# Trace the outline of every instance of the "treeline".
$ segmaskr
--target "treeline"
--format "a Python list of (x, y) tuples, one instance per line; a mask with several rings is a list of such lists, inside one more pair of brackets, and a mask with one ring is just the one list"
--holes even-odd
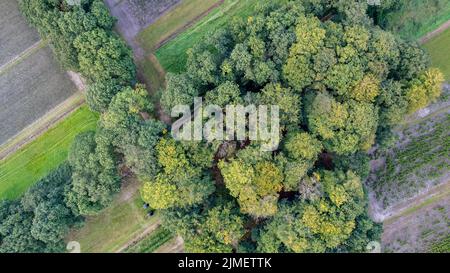
[(120, 165), (125, 164), (136, 174), (154, 174), (155, 170), (153, 166), (154, 158), (153, 148), (165, 128), (163, 124), (152, 118), (153, 105), (144, 86), (136, 84), (136, 74), (131, 51), (120, 37), (112, 31), (115, 19), (109, 15), (109, 11), (101, 0), (81, 0), (81, 5), (70, 5), (64, 0), (20, 0), (20, 8), (32, 25), (36, 27), (42, 36), (50, 40), (56, 55), (65, 68), (80, 72), (88, 81), (86, 96), (89, 108), (102, 114), (95, 132), (87, 132), (76, 137), (69, 153), (69, 162), (72, 168), (72, 182), (67, 197), (69, 202), (75, 206), (81, 215), (93, 215), (109, 205), (114, 195), (120, 188)]
[(152, 164), (154, 157), (152, 150), (158, 136), (165, 126), (151, 118), (153, 106), (144, 87), (136, 84), (136, 75), (131, 52), (122, 39), (111, 30), (115, 21), (101, 0), (82, 0), (80, 5), (69, 5), (63, 0), (21, 0), (20, 6), (30, 23), (35, 26), (43, 37), (49, 39), (59, 60), (66, 68), (80, 72), (89, 81), (86, 93), (87, 102), (91, 109), (102, 113), (96, 132), (84, 133), (75, 139), (68, 158), (73, 170), (73, 178), (71, 192), (68, 197), (78, 208), (82, 215), (93, 215), (110, 203), (113, 195), (120, 190), (120, 182), (119, 165), (124, 163), (137, 174), (153, 174), (155, 171)]
[(136, 83), (135, 74), (135, 66), (133, 62), (131, 50), (126, 45), (123, 40), (112, 31), (115, 22), (114, 18), (110, 16), (109, 11), (102, 0), (80, 0), (80, 5), (70, 5), (66, 0), (20, 0), (19, 7), (31, 25), (36, 27), (42, 38), (50, 41), (54, 52), (62, 66), (66, 69), (81, 73), (84, 78), (88, 80), (88, 88), (86, 96), (87, 102), (91, 109), (98, 112), (105, 112), (113, 96), (126, 86), (131, 86)]
[(82, 133), (75, 138), (69, 153), (68, 162), (30, 189), (20, 201), (2, 201), (0, 240), (0, 252), (54, 252), (63, 251), (63, 239), (70, 227), (82, 222), (82, 216), (95, 215), (110, 204), (115, 194), (120, 190), (121, 176), (120, 169), (124, 163), (137, 175), (154, 175), (156, 170), (153, 164), (155, 160), (154, 147), (165, 130), (165, 125), (152, 118), (153, 105), (144, 86), (136, 84), (135, 71), (131, 50), (127, 47), (123, 40), (112, 31), (115, 19), (110, 16), (108, 10), (101, 0), (81, 0), (81, 5), (70, 5), (64, 0), (20, 0), (20, 9), (31, 24), (37, 28), (42, 38), (49, 40), (56, 55), (63, 67), (80, 73), (88, 82), (86, 97), (89, 108), (102, 114), (95, 132)]

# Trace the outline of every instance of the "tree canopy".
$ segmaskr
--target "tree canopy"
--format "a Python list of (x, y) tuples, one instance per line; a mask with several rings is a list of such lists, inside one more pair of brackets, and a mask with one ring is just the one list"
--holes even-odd
[(7, 252), (57, 251), (61, 249), (61, 240), (66, 231), (80, 220), (80, 215), (94, 215), (109, 205), (120, 188), (122, 166), (128, 167), (142, 183), (142, 199), (161, 212), (164, 224), (184, 238), (187, 252), (318, 252), (363, 251), (368, 242), (380, 238), (380, 227), (367, 216), (367, 202), (362, 183), (370, 171), (366, 152), (375, 145), (384, 147), (393, 141), (391, 128), (403, 120), (406, 115), (426, 106), (438, 98), (443, 77), (439, 70), (428, 68), (428, 55), (417, 45), (400, 39), (374, 25), (367, 15), (367, 1), (341, 0), (337, 1), (303, 0), (282, 2), (264, 1), (258, 4), (253, 15), (243, 18), (236, 18), (221, 29), (208, 35), (187, 52), (188, 58), (185, 73), (167, 75), (167, 88), (162, 92), (161, 105), (167, 114), (178, 104), (192, 104), (197, 96), (203, 96), (206, 102), (218, 105), (278, 105), (280, 110), (280, 144), (275, 151), (268, 152), (261, 149), (264, 142), (256, 140), (228, 140), (179, 141), (171, 138), (165, 125), (155, 119), (152, 101), (144, 86), (137, 83), (130, 49), (111, 30), (114, 23), (101, 0), (82, 0), (81, 6), (70, 6), (63, 0), (21, 0), (21, 9), (44, 37), (49, 38), (59, 59), (64, 66), (79, 72), (88, 80), (87, 101), (91, 109), (102, 113), (97, 130), (76, 136), (69, 153), (69, 164), (31, 188), (20, 201), (0, 202), (0, 251)]
[[(168, 75), (167, 88), (162, 94), (161, 105), (168, 114), (176, 104), (193, 104), (195, 96), (203, 96), (206, 102), (223, 107), (230, 104), (279, 105), (282, 144), (273, 152), (260, 151), (261, 141), (245, 140), (214, 142), (215, 154), (202, 172), (210, 173), (212, 178), (215, 187), (196, 196), (195, 202), (180, 201), (180, 194), (188, 184), (176, 183), (175, 174), (169, 179), (161, 174), (144, 185), (143, 191), (148, 201), (163, 210), (164, 220), (184, 238), (188, 251), (203, 252), (219, 251), (308, 252), (364, 251), (368, 242), (380, 236), (380, 226), (371, 221), (367, 214), (367, 199), (364, 193), (362, 183), (369, 173), (369, 163), (366, 152), (375, 145), (386, 146), (391, 138), (390, 130), (408, 114), (428, 105), (439, 96), (443, 76), (437, 69), (428, 69), (428, 56), (418, 45), (404, 41), (375, 25), (366, 14), (367, 1), (289, 1), (283, 4), (270, 1), (258, 5), (257, 12), (246, 18), (236, 18), (224, 28), (210, 34), (188, 51), (188, 59), (185, 72)], [(239, 241), (223, 247), (223, 241), (203, 231), (202, 226), (210, 214), (216, 214), (216, 200), (226, 200), (234, 214), (228, 220), (241, 216), (232, 226), (240, 224)], [(159, 161), (165, 174), (170, 169), (179, 170), (185, 176), (193, 172), (195, 163), (183, 151), (183, 144), (163, 139), (165, 153), (159, 152)], [(164, 195), (160, 202), (154, 201)]]
[(69, 203), (67, 197), (70, 191), (71, 175), (71, 168), (66, 162), (27, 190), (21, 199), (13, 201), (4, 201), (0, 202), (0, 252), (59, 252), (64, 250), (64, 239), (69, 229), (82, 221), (82, 219), (77, 208), (73, 209)]

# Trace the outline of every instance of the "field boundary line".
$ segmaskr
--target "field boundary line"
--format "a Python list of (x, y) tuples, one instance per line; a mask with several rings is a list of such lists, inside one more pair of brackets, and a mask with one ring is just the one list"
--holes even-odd
[(146, 227), (144, 231), (143, 231), (138, 235), (132, 239), (115, 251), (115, 253), (120, 253), (124, 251), (131, 246), (135, 245), (136, 244), (140, 241), (142, 240), (148, 235), (161, 226), (161, 220), (157, 218), (156, 222), (153, 223)]
[[(433, 204), (445, 198), (450, 195), (450, 180), (446, 182), (435, 186), (431, 188), (427, 191), (423, 193), (404, 202), (403, 206), (399, 203), (400, 208), (396, 210), (396, 212), (389, 216), (384, 219), (382, 223), (389, 224), (400, 218), (408, 215), (422, 208)], [(420, 202), (414, 202), (418, 200)]]
[(447, 21), (441, 25), (436, 29), (430, 32), (429, 32), (420, 38), (419, 37), (419, 42), (420, 44), (424, 44), (426, 43), (443, 32), (449, 28), (450, 28), (450, 20)]
[(0, 75), (3, 74), (16, 65), (34, 53), (43, 48), (49, 44), (47, 40), (42, 40), (42, 39), (37, 42), (19, 54), (9, 61), (4, 64), (4, 65), (0, 66)]
[(182, 237), (180, 236), (175, 236), (175, 237), (159, 247), (159, 248), (154, 251), (153, 253), (183, 253), (184, 249), (184, 241)]
[(178, 36), (180, 34), (195, 24), (201, 19), (206, 16), (213, 10), (223, 4), (225, 0), (220, 0), (211, 6), (206, 10), (182, 26), (175, 30), (175, 31), (159, 41), (154, 47), (152, 50), (155, 52), (156, 51), (161, 47)]
[(44, 133), (55, 126), (70, 114), (83, 105), (85, 101), (83, 93), (79, 91), (58, 105), (31, 124), (26, 127), (2, 145), (0, 145), (0, 161), (6, 160), (8, 156), (12, 154)]

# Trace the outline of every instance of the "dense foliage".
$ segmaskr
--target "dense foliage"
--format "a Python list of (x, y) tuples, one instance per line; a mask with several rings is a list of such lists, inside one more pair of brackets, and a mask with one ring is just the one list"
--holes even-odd
[(70, 227), (75, 225), (81, 223), (82, 219), (77, 210), (72, 209), (66, 197), (70, 193), (71, 173), (70, 167), (66, 162), (54, 171), (31, 187), (27, 191), (20, 200), (12, 201), (4, 201), (0, 202), (0, 252), (48, 252), (63, 251), (65, 247), (63, 240)]
[[(247, 140), (198, 143), (196, 151), (205, 147), (214, 147), (213, 157), (198, 171), (204, 173), (209, 168), (213, 181), (213, 192), (210, 179), (197, 178), (195, 183), (201, 183), (203, 190), (194, 197), (188, 187), (194, 187), (189, 176), (197, 164), (194, 150), (191, 157), (184, 152), (187, 144), (162, 139), (159, 144), (165, 148), (164, 154), (159, 151), (159, 162), (177, 171), (172, 175), (150, 178), (143, 186), (143, 198), (157, 208), (163, 208), (164, 222), (185, 238), (186, 250), (196, 252), (229, 252), (233, 251), (296, 252), (364, 251), (368, 242), (378, 238), (381, 228), (367, 217), (367, 203), (362, 184), (369, 171), (369, 161), (365, 153), (376, 144), (386, 144), (390, 137), (390, 129), (401, 121), (406, 115), (426, 106), (439, 96), (443, 79), (440, 71), (428, 68), (428, 57), (418, 45), (406, 42), (374, 25), (366, 14), (367, 1), (291, 1), (286, 4), (262, 3), (253, 17), (235, 20), (226, 27), (205, 37), (202, 43), (189, 50), (186, 72), (179, 74), (167, 74), (167, 89), (162, 94), (161, 104), (168, 114), (176, 104), (192, 104), (195, 96), (203, 96), (206, 102), (224, 106), (230, 104), (279, 104), (283, 141), (275, 152), (261, 152), (261, 142)], [(207, 225), (213, 216), (221, 226)]]
[(80, 5), (70, 5), (64, 0), (21, 0), (20, 5), (22, 11), (32, 25), (37, 28), (42, 37), (49, 40), (59, 61), (65, 68), (80, 72), (88, 82), (86, 98), (91, 109), (102, 113), (96, 132), (89, 132), (78, 135), (72, 145), (69, 155), (69, 162), (43, 180), (53, 184), (54, 190), (50, 192), (45, 183), (38, 183), (25, 194), (21, 202), (7, 201), (2, 203), (0, 249), (6, 252), (21, 252), (64, 251), (63, 239), (70, 226), (80, 220), (80, 215), (95, 215), (110, 204), (114, 196), (120, 189), (121, 177), (120, 168), (123, 163), (138, 175), (154, 176), (159, 169), (155, 152), (155, 147), (166, 126), (150, 117), (154, 107), (144, 86), (136, 85), (135, 69), (129, 48), (112, 30), (114, 20), (101, 0), (82, 0)]
[[(428, 57), (418, 45), (408, 43), (373, 25), (366, 13), (367, 1), (340, 0), (336, 1), (306, 0), (279, 4), (275, 1), (264, 1), (251, 17), (236, 20), (207, 37), (188, 52), (187, 72), (167, 75), (167, 87), (161, 98), (161, 105), (168, 114), (176, 104), (192, 104), (195, 96), (203, 96), (206, 102), (224, 106), (230, 104), (278, 104), (280, 108), (282, 141), (275, 152), (262, 151), (260, 141), (176, 141), (170, 137), (164, 125), (152, 117), (154, 110), (145, 87), (136, 83), (130, 49), (111, 31), (114, 22), (101, 0), (82, 0), (80, 6), (68, 6), (64, 0), (21, 0), (21, 9), (41, 34), (52, 42), (56, 54), (65, 67), (78, 71), (89, 81), (87, 99), (91, 109), (102, 112), (97, 131), (79, 135), (72, 146), (69, 157), (72, 174), (64, 179), (56, 193), (31, 189), (20, 202), (3, 202), (0, 209), (0, 246), (3, 251), (59, 251), (62, 236), (80, 215), (94, 215), (107, 206), (120, 188), (122, 166), (126, 166), (143, 182), (142, 197), (153, 208), (161, 210), (166, 227), (182, 236), (188, 252), (315, 252), (364, 251), (368, 242), (379, 237), (381, 228), (367, 217), (367, 201), (362, 184), (369, 171), (368, 157), (364, 154), (374, 145), (388, 145), (391, 138), (390, 128), (402, 120), (404, 116), (427, 105), (439, 96), (442, 76), (438, 70), (428, 68)], [(42, 201), (42, 193), (51, 196)]]

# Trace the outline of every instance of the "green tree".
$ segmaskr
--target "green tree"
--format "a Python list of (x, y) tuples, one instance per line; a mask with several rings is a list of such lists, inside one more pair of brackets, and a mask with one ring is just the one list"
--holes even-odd
[(278, 192), (281, 191), (284, 179), (281, 168), (275, 164), (265, 155), (258, 156), (256, 151), (259, 148), (247, 148), (239, 152), (236, 159), (231, 160), (230, 162), (220, 161), (218, 165), (224, 180), (226, 187), (230, 190), (230, 194), (237, 199), (243, 213), (247, 213), (255, 217), (267, 217), (275, 214), (277, 210)]
[(161, 104), (164, 110), (167, 114), (171, 113), (173, 107), (177, 105), (191, 105), (194, 101), (194, 97), (198, 96), (199, 92), (194, 86), (194, 85), (185, 74), (178, 75), (169, 73), (166, 76), (167, 88), (162, 94), (161, 100)]
[(189, 149), (173, 139), (161, 138), (156, 147), (158, 162), (162, 167), (162, 171), (152, 178), (145, 180), (142, 190), (142, 199), (149, 203), (151, 207), (158, 209), (165, 209), (175, 207), (186, 207), (201, 203), (214, 191), (214, 183), (209, 175), (204, 173), (206, 167), (210, 167), (212, 163), (212, 150), (205, 146), (197, 150), (201, 151), (202, 149), (207, 152), (201, 154), (210, 160), (205, 162), (197, 162), (194, 158), (194, 154), (188, 153)]
[(93, 83), (89, 85), (86, 91), (86, 101), (89, 107), (93, 111), (100, 112), (104, 112), (107, 110), (110, 103), (112, 99), (117, 93), (124, 88), (114, 80), (107, 80), (105, 81), (101, 81)]
[(185, 239), (185, 248), (187, 252), (201, 253), (210, 252), (232, 252), (232, 250), (237, 248), (240, 239), (244, 236), (245, 232), (244, 226), (245, 218), (231, 202), (224, 202), (226, 203), (214, 205), (209, 208), (196, 207), (188, 209), (183, 209), (164, 211), (163, 216), (164, 225), (175, 231)]
[(76, 37), (73, 44), (77, 50), (80, 69), (81, 73), (90, 80), (94, 82), (99, 81), (104, 81), (113, 79), (117, 81), (118, 84), (127, 85), (134, 83), (135, 79), (135, 69), (130, 50), (122, 40), (110, 33), (102, 29), (97, 28), (87, 32), (85, 32)]
[(444, 77), (442, 73), (437, 69), (429, 69), (422, 74), (418, 79), (412, 81), (411, 85), (406, 93), (406, 98), (408, 101), (408, 112), (413, 113), (418, 110), (425, 107), (432, 102), (433, 102), (440, 96), (441, 92), (442, 84), (444, 81)]
[[(92, 215), (96, 214), (111, 203), (113, 197), (120, 189), (120, 180), (115, 166), (102, 165), (105, 161), (100, 158), (104, 156), (111, 158), (115, 157), (111, 150), (103, 150), (97, 153), (96, 149), (97, 145), (94, 132), (86, 132), (77, 136), (74, 141), (69, 152), (69, 162), (73, 170), (71, 190), (67, 193), (68, 202), (71, 207), (83, 215)], [(107, 154), (103, 154), (100, 152), (106, 152)]]
[(280, 252), (284, 248), (294, 252), (319, 252), (330, 251), (337, 248), (349, 238), (357, 225), (357, 217), (364, 214), (365, 205), (363, 189), (359, 178), (350, 171), (346, 173), (339, 172), (322, 171), (318, 177), (322, 185), (322, 196), (307, 203), (296, 201), (283, 203), (280, 208), (280, 212), (272, 219), (268, 223), (260, 232), (260, 238), (258, 241), (258, 250), (265, 252)]
[(279, 84), (269, 84), (264, 87), (259, 95), (258, 99), (258, 103), (264, 105), (273, 105), (276, 101), (276, 105), (280, 108), (280, 121), (282, 125), (289, 126), (296, 126), (300, 123), (301, 115), (301, 100), (298, 94), (294, 93), (293, 89), (289, 88), (284, 88)]
[(30, 229), (32, 225), (32, 220), (33, 214), (25, 211), (22, 209), (18, 201), (8, 201), (4, 200), (0, 202), (0, 252), (3, 253), (28, 252), (39, 252), (44, 248), (44, 244), (38, 240), (35, 239), (31, 234)]

